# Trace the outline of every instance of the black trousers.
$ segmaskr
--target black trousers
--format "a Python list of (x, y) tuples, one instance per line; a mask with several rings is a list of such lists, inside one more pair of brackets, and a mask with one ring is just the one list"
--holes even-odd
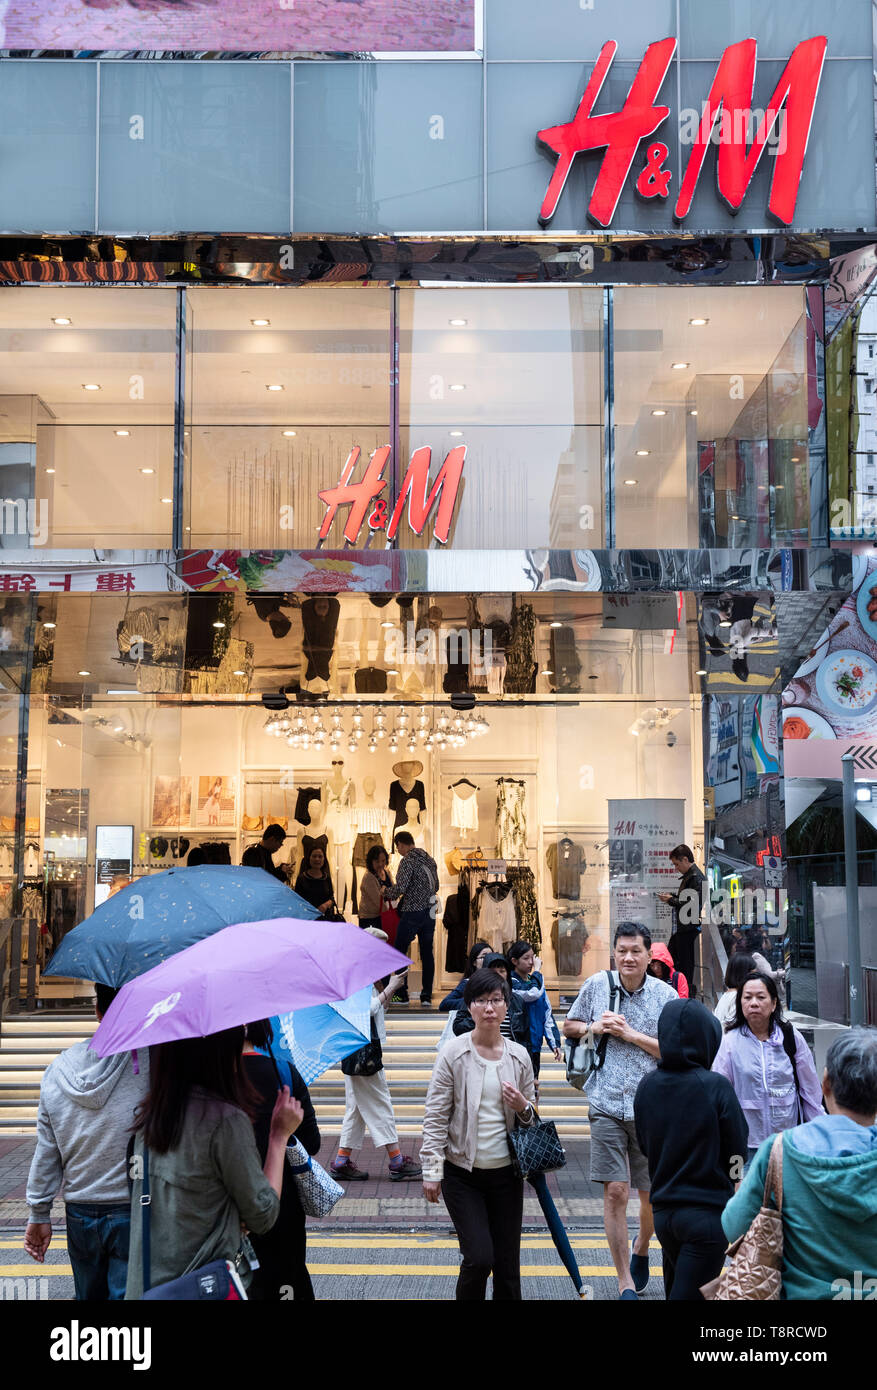
[(724, 1235), (719, 1208), (684, 1207), (654, 1210), (655, 1229), (662, 1248), (665, 1296), (668, 1301), (703, 1301), (700, 1289), (702, 1285), (717, 1277), (723, 1266), (727, 1241)]
[(254, 1274), (248, 1297), (254, 1301), (287, 1301), (291, 1298), (298, 1301), (315, 1301), (315, 1296), (306, 1262), (307, 1255), (306, 1248), (307, 1232), (305, 1215), (297, 1203), (295, 1210), (285, 1210), (283, 1206), (275, 1226), (261, 1235), (251, 1233), (250, 1237), (261, 1266)]
[(689, 986), (689, 995), (692, 999), (696, 997), (695, 974), (695, 945), (699, 932), (695, 929), (677, 929), (668, 942), (668, 948), (676, 969), (685, 976)]
[(456, 1299), (462, 1301), (485, 1301), (487, 1278), (493, 1272), (493, 1299), (521, 1301), (520, 1247), (523, 1206), (523, 1181), (515, 1175), (510, 1164), (497, 1169), (474, 1169), (470, 1172), (446, 1161), (441, 1187), (444, 1200), (456, 1230), (462, 1257), (462, 1262), (456, 1290)]

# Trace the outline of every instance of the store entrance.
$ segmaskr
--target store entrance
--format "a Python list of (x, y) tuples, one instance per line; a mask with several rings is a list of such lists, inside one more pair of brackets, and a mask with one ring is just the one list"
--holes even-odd
[[(53, 595), (39, 601), (37, 640), (45, 653), (41, 689), (30, 692), (28, 786), (40, 833), (30, 909), (44, 923), (45, 965), (62, 936), (122, 882), (196, 861), (239, 864), (264, 844), (268, 827), (279, 826), (285, 839), (270, 861), (295, 887), (315, 845), (322, 848), (335, 910), (350, 922), (361, 916), (369, 849), (383, 845), (394, 881), (401, 863), (393, 838), (403, 828), (437, 867), (434, 1000), (456, 983), (475, 939), (502, 950), (519, 937), (533, 944), (554, 997), (574, 995), (585, 977), (608, 966), (611, 923), (619, 911), (644, 917), (660, 939), (670, 934), (669, 916), (658, 903), (669, 848), (685, 840), (702, 853), (700, 715), (694, 604), (679, 606), (675, 594), (621, 604), (602, 594), (277, 594)], [(423, 985), (415, 947), (415, 988)]]

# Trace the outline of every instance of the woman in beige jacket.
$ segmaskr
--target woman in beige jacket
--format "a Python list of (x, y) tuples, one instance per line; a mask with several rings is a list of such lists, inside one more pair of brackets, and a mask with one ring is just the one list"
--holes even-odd
[(534, 1080), (531, 1060), (524, 1047), (503, 1038), (500, 1029), (509, 1005), (509, 987), (493, 970), (477, 970), (467, 982), (463, 997), (475, 1022), (474, 1030), (450, 1041), (439, 1054), (427, 1094), (423, 1125), (423, 1142), (420, 1157), (425, 1198), (437, 1203), (441, 1192), (457, 1233), (462, 1259), (456, 1292), (457, 1300), (485, 1301), (488, 1274), (493, 1273), (493, 1299), (521, 1301), (520, 1244), (523, 1207), (523, 1181), (512, 1168), (507, 1134), (518, 1124), (529, 1125), (536, 1121)]

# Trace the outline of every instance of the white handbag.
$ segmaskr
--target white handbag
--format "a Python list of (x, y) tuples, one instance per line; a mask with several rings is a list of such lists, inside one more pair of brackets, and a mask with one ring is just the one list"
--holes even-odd
[(305, 1214), (314, 1217), (324, 1217), (330, 1214), (339, 1201), (345, 1194), (345, 1188), (333, 1179), (329, 1173), (315, 1160), (310, 1157), (302, 1144), (293, 1137), (286, 1150), (286, 1157), (295, 1178), (298, 1195)]

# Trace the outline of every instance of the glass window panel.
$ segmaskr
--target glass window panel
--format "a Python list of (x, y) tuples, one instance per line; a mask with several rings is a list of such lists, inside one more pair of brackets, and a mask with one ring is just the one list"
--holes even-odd
[(237, 232), (285, 234), (290, 228), (290, 70), (286, 64), (238, 63), (103, 63), (101, 69), (99, 226), (133, 232)]
[[(400, 418), (403, 428), (403, 464), (415, 448), (432, 447), (434, 471), (451, 447), (465, 445), (467, 453), (452, 542), (458, 548), (576, 547), (600, 545), (602, 533), (602, 294), (588, 289), (453, 289), (407, 291), (400, 297)], [(418, 544), (432, 544), (430, 527)]]
[(0, 544), (17, 549), (23, 545), (91, 548), (161, 547), (171, 539), (172, 494), (175, 348), (177, 291), (164, 289), (41, 287), (0, 290), (0, 457), (5, 493), (19, 507), (16, 516), (5, 510)]
[(0, 183), (0, 225), (7, 230), (39, 232), (93, 228), (94, 220), (96, 85), (94, 65), (84, 63), (4, 61), (0, 98), (0, 128), (3, 132), (3, 177)]
[(607, 6), (575, 0), (542, 0), (537, 15), (530, 0), (486, 0), (486, 39), (488, 60), (515, 59), (547, 60), (568, 59), (571, 53), (584, 60), (596, 58), (603, 43), (609, 40), (617, 41), (619, 58), (640, 60), (649, 43), (676, 33), (676, 0), (629, 0), (622, 6)]
[[(792, 287), (734, 289), (663, 287), (646, 289), (619, 289), (615, 294), (615, 493), (616, 543), (621, 547), (664, 545), (685, 548), (771, 544), (771, 537), (805, 540), (808, 532), (807, 451), (800, 441), (807, 440), (806, 333), (802, 290)], [(787, 487), (795, 500), (793, 507), (781, 498)]]
[(735, 0), (733, 5), (704, 5), (702, 0), (680, 0), (680, 51), (683, 58), (718, 58), (726, 46), (748, 37), (755, 37), (759, 46), (759, 58), (787, 60), (798, 41), (816, 35), (825, 35), (829, 40), (829, 56), (862, 57), (871, 53), (871, 18), (869, 6), (857, 3), (827, 7), (822, 0), (772, 0), (768, 6), (760, 0)]
[[(314, 548), (326, 508), (317, 494), (338, 482), (351, 449), (361, 448), (360, 474), (373, 450), (390, 442), (390, 359), (391, 293), (383, 289), (207, 289), (189, 292), (189, 392), (188, 397), (187, 544), (231, 547)], [(342, 509), (327, 545), (342, 541), (347, 509)]]
[(347, 232), (356, 234), (417, 229), (435, 231), (479, 228), (483, 223), (481, 126), (482, 122), (481, 65), (476, 63), (297, 63), (295, 70), (294, 228), (298, 232)]

